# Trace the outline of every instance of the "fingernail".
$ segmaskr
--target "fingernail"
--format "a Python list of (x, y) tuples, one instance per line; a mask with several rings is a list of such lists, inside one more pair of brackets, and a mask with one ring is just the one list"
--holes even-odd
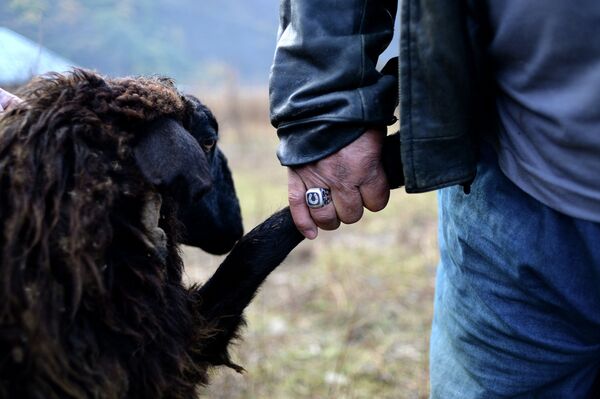
[(304, 235), (306, 238), (311, 240), (316, 238), (317, 236), (317, 230), (315, 229), (308, 229), (303, 231)]

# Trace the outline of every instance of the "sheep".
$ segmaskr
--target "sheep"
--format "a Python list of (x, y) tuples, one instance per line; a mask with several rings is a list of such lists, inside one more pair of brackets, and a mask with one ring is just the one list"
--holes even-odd
[(241, 235), (239, 207), (230, 214), (233, 227), (219, 226), (216, 233), (228, 236), (224, 245), (211, 243), (210, 230), (218, 226), (219, 213), (238, 200), (231, 198), (232, 183), (211, 180), (213, 175), (230, 179), (228, 167), (212, 141), (216, 128), (212, 116), (197, 100), (180, 94), (169, 80), (153, 78), (108, 79), (89, 71), (77, 70), (69, 74), (48, 76), (34, 81), (22, 92), (23, 102), (0, 116), (0, 398), (193, 398), (198, 387), (208, 383), (208, 368), (221, 365), (241, 370), (229, 357), (227, 347), (243, 323), (243, 311), (268, 275), (303, 238), (294, 227), (288, 208), (277, 213), (242, 238), (206, 284), (185, 287), (182, 281), (183, 264), (179, 254), (179, 242), (188, 242), (215, 252), (226, 252)]

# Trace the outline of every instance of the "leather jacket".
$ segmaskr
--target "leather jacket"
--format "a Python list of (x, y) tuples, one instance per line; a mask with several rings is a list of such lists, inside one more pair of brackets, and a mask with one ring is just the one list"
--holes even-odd
[(276, 127), (280, 142), (277, 154), (282, 165), (293, 166), (316, 161), (339, 150), (357, 138), (369, 127), (382, 127), (394, 122), (393, 110), (400, 101), (400, 155), (406, 192), (422, 192), (456, 184), (468, 185), (474, 179), (476, 166), (476, 144), (485, 119), (485, 65), (479, 49), (483, 48), (482, 26), (472, 14), (477, 12), (476, 0), (406, 0), (402, 2), (399, 75), (376, 70), (377, 58), (392, 39), (398, 0), (282, 0), (277, 46), (270, 78), (271, 122)]

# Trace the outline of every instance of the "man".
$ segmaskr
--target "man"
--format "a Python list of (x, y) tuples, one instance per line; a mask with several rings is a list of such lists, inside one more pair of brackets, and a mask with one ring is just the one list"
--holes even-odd
[[(402, 6), (400, 64), (401, 165), (407, 193), (439, 189), (440, 239), (441, 262), (438, 271), (431, 342), (431, 397), (436, 398), (486, 398), (517, 397), (579, 398), (600, 397), (595, 385), (600, 365), (600, 105), (600, 30), (600, 2), (587, 0), (574, 4), (560, 0), (538, 2), (508, 1), (405, 0)], [(289, 202), (296, 225), (307, 238), (315, 238), (319, 228), (330, 230), (360, 220), (364, 207), (375, 212), (385, 206), (389, 193), (380, 158), (384, 127), (392, 121), (397, 89), (395, 77), (376, 71), (377, 58), (391, 39), (396, 8), (396, 0), (282, 0), (279, 36), (270, 82), (271, 117), (280, 139), (278, 158), (289, 170)]]

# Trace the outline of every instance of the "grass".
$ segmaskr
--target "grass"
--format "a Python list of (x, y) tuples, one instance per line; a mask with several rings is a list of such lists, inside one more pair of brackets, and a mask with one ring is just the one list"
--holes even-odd
[[(248, 323), (241, 342), (233, 348), (233, 360), (247, 368), (247, 374), (240, 375), (226, 368), (214, 373), (211, 385), (200, 393), (201, 398), (428, 398), (428, 341), (432, 310), (434, 275), (437, 262), (435, 194), (408, 195), (396, 189), (392, 194), (388, 207), (380, 213), (367, 213), (358, 224), (343, 226), (335, 232), (321, 232), (316, 240), (303, 242), (269, 278), (247, 312)], [(277, 143), (274, 131), (264, 120), (258, 119), (244, 123), (244, 135), (236, 134), (224, 123), (222, 147), (230, 159), (247, 231), (286, 203), (286, 171), (278, 163), (274, 154)], [(223, 258), (209, 256), (196, 249), (186, 247), (184, 254), (189, 281), (205, 281)], [(223, 104), (208, 102), (218, 116), (224, 113)]]

